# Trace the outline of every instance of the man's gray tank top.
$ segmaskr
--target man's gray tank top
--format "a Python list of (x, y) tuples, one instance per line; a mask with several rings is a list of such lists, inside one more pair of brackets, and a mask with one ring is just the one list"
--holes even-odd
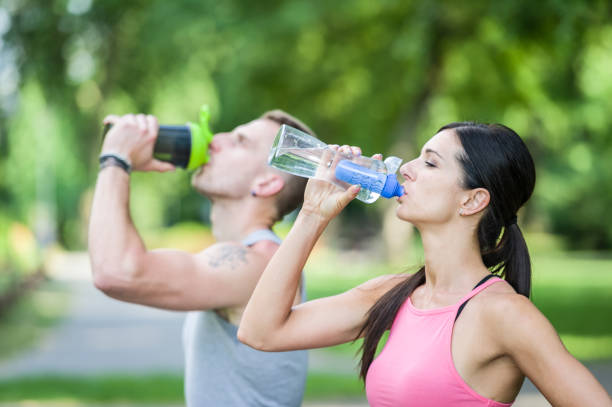
[[(183, 331), (183, 342), (185, 354), (185, 395), (187, 406), (191, 407), (210, 406), (218, 407), (245, 406), (287, 407), (301, 405), (307, 372), (308, 355), (306, 351), (277, 352), (263, 352), (252, 349), (237, 340), (237, 326), (225, 320), (213, 311), (194, 311), (187, 313)], [(258, 230), (245, 238), (242, 242), (245, 246), (250, 246), (259, 241), (268, 240), (280, 243), (280, 239), (270, 230)], [(305, 297), (302, 283), (302, 295), (304, 301)]]

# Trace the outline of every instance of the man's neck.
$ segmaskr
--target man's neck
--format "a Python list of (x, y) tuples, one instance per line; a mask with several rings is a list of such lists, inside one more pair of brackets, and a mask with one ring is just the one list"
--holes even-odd
[(227, 241), (240, 241), (249, 234), (256, 230), (263, 229), (271, 229), (274, 222), (271, 216), (263, 211), (260, 205), (256, 201), (249, 199), (241, 200), (215, 199), (212, 203), (210, 217), (213, 235), (218, 242)]

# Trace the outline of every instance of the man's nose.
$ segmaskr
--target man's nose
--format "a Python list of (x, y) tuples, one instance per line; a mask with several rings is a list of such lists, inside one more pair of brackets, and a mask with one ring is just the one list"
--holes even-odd
[(218, 133), (213, 136), (213, 137), (209, 145), (209, 150), (213, 152), (218, 152), (222, 149), (225, 142), (224, 140), (228, 137), (224, 137), (224, 133)]

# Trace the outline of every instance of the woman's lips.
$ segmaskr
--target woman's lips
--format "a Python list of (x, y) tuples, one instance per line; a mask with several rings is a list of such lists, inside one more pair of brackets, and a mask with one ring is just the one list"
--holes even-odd
[(404, 193), (401, 196), (397, 197), (397, 202), (401, 203), (402, 199), (407, 195), (407, 189), (405, 184), (403, 184), (402, 187)]

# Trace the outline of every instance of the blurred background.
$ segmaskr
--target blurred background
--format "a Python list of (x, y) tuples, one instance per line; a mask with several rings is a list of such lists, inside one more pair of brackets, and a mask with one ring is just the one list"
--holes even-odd
[[(359, 0), (343, 1), (147, 0), (0, 0), (0, 379), (0, 400), (9, 403), (37, 400), (41, 403), (181, 402), (180, 314), (159, 312), (107, 300), (91, 287), (85, 250), (88, 214), (96, 177), (103, 116), (140, 111), (157, 115), (162, 124), (180, 124), (195, 119), (202, 103), (211, 105), (213, 131), (225, 131), (278, 107), (306, 121), (325, 142), (360, 145), (367, 155), (379, 152), (411, 160), (439, 127), (453, 121), (501, 122), (521, 134), (536, 160), (538, 180), (533, 198), (518, 216), (531, 251), (534, 268), (533, 300), (552, 322), (568, 349), (590, 367), (610, 392), (612, 381), (612, 235), (612, 143), (612, 4), (606, 0), (486, 2)], [(418, 235), (394, 219), (394, 201), (367, 205), (355, 200), (326, 233), (307, 268), (309, 297), (334, 294), (379, 274), (404, 271), (422, 261)], [(149, 247), (174, 247), (197, 252), (212, 241), (208, 225), (209, 202), (191, 190), (188, 171), (167, 174), (133, 174), (131, 202), (133, 219)], [(354, 373), (356, 344), (314, 352), (306, 399), (363, 402), (363, 390)], [(291, 215), (277, 227), (282, 236), (291, 227)], [(150, 330), (144, 342), (141, 330), (125, 330), (138, 326)]]

